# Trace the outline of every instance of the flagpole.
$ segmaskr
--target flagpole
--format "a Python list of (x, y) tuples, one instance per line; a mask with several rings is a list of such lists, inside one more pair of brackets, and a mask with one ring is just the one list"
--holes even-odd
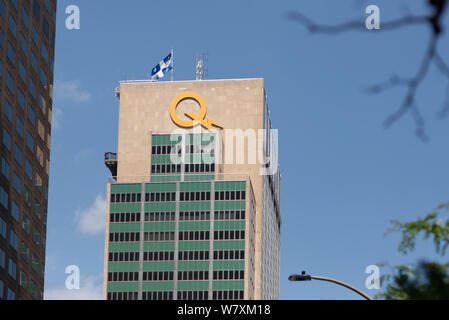
[(172, 62), (171, 77), (171, 81), (173, 81), (174, 67), (174, 55), (173, 51), (174, 51), (172, 47), (171, 52)]

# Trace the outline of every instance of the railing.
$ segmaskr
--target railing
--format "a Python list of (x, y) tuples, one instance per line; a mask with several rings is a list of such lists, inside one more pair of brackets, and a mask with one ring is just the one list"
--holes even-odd
[(118, 157), (117, 159), (117, 153), (108, 152), (106, 153), (105, 154), (105, 161), (117, 161)]

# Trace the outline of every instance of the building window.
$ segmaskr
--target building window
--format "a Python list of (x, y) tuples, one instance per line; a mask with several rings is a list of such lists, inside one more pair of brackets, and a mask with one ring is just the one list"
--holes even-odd
[(6, 261), (6, 255), (4, 251), (0, 248), (0, 267), (4, 269), (5, 269)]
[(20, 107), (24, 112), (25, 110), (25, 96), (23, 92), (20, 88), (18, 88), (17, 95), (17, 102)]
[(16, 143), (15, 145), (14, 152), (14, 156), (15, 160), (20, 166), (22, 165), (22, 161), (23, 157), (22, 156), (23, 154), (21, 149)]
[(3, 139), (2, 141), (4, 146), (11, 152), (11, 148), (12, 140), (11, 136), (8, 131), (4, 128), (3, 129)]
[(12, 248), (16, 251), (18, 250), (18, 236), (15, 232), (15, 231), (11, 229), (10, 232), (10, 244)]
[(33, 153), (34, 151), (34, 139), (28, 131), (27, 132), (27, 139), (26, 143), (29, 150)]
[(6, 73), (6, 85), (11, 94), (14, 95), (15, 83), (14, 79), (8, 70)]
[(7, 99), (5, 99), (4, 108), (4, 114), (7, 119), (12, 123), (13, 108), (12, 107), (10, 103)]
[(23, 260), (27, 262), (28, 261), (29, 253), (29, 249), (27, 245), (23, 242), (21, 244), (21, 256)]
[(27, 116), (29, 121), (34, 125), (35, 125), (35, 112), (31, 105), (28, 105), (28, 111)]
[[(0, 236), (1, 236), (5, 239), (6, 239), (7, 229), (7, 225), (5, 221), (0, 217)], [(0, 190), (4, 189), (1, 186), (0, 185)]]
[(25, 8), (26, 7), (22, 7), (22, 12), (21, 19), (24, 24), (27, 28), (28, 30), (29, 26), (29, 16)]
[(38, 274), (39, 270), (39, 260), (38, 256), (33, 253), (32, 256), (32, 269), (36, 271)]
[(41, 68), (40, 76), (40, 80), (41, 84), (45, 87), (47, 86), (47, 76), (43, 68)]
[[(9, 196), (5, 189), (1, 186), (0, 187), (0, 204), (6, 209), (10, 208), (8, 206)], [(3, 223), (4, 221), (0, 218), (0, 225), (2, 221)], [(6, 229), (5, 229), (5, 233), (4, 237), (6, 238)], [(5, 228), (6, 228), (6, 222), (5, 224)], [(1, 232), (1, 228), (0, 226), (0, 230)]]
[(32, 39), (36, 46), (39, 47), (39, 35), (37, 30), (33, 24), (32, 27), (32, 34), (31, 32)]
[(0, 27), (0, 48), (3, 48), (4, 38), (4, 33), (2, 29)]
[(20, 208), (14, 200), (12, 200), (12, 206), (11, 213), (14, 219), (19, 223), (20, 221)]
[(33, 169), (32, 165), (28, 159), (25, 159), (25, 172), (29, 179), (32, 180), (33, 180)]
[(10, 258), (9, 260), (8, 269), (8, 273), (15, 281), (17, 277), (17, 266), (15, 262)]
[(22, 139), (24, 136), (24, 124), (22, 120), (17, 116), (16, 119), (16, 131)]
[(38, 66), (37, 68), (38, 61), (37, 63), (37, 58), (33, 51), (31, 51), (30, 56), (30, 64), (32, 67), (35, 73), (39, 72), (38, 71)]
[(28, 234), (30, 233), (30, 221), (28, 217), (29, 216), (23, 215), (22, 220), (22, 227), (24, 231)]
[(50, 35), (49, 24), (46, 18), (44, 16), (43, 18), (42, 25), (42, 29), (48, 40), (50, 37)]
[(47, 64), (48, 64), (49, 54), (48, 56), (48, 51), (45, 45), (43, 43), (42, 45), (41, 52), (42, 56)]
[(16, 54), (15, 50), (9, 41), (8, 40), (7, 52), (7, 56), (12, 65), (15, 66), (16, 64)]
[(18, 71), (19, 75), (22, 80), (25, 85), (26, 83), (26, 71), (25, 67), (21, 61), (19, 59), (19, 66)]
[(0, 15), (4, 18), (2, 19), (6, 19), (6, 5), (4, 1), (5, 0), (0, 0)]
[(20, 47), (25, 56), (27, 56), (28, 48), (28, 42), (27, 40), (21, 32), (20, 41)]
[[(3, 281), (0, 280), (0, 299), (3, 299), (3, 294), (4, 288)], [(0, 0), (1, 1), (3, 0)]]
[(16, 11), (18, 11), (18, 0), (11, 0), (10, 2), (12, 3), (14, 8), (15, 8)]
[(40, 233), (38, 229), (34, 226), (33, 227), (33, 242), (34, 242), (39, 245), (40, 241)]
[(29, 90), (29, 91), (35, 100), (36, 98), (37, 100), (37, 89), (36, 85), (32, 79), (30, 79)]
[(20, 270), (20, 284), (26, 291), (28, 282), (28, 277), (26, 273), (22, 270)]
[(1, 172), (4, 177), (9, 181), (10, 179), (10, 166), (6, 159), (2, 157), (1, 166)]
[(8, 288), (7, 291), (7, 300), (15, 300), (15, 293), (12, 289)]
[(15, 190), (18, 194), (21, 194), (21, 179), (16, 172), (13, 172), (13, 186)]
[(10, 13), (9, 20), (9, 29), (15, 38), (17, 37), (17, 23), (11, 14)]
[(39, 20), (40, 22), (40, 11), (41, 9), (37, 1), (34, 1), (33, 5), (33, 9), (32, 10), (34, 15), (38, 22)]

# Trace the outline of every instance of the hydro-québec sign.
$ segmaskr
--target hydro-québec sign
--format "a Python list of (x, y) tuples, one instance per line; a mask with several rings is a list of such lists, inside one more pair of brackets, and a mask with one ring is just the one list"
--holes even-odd
[[(211, 129), (213, 125), (220, 128), (224, 128), (223, 127), (208, 117), (206, 121), (207, 106), (204, 98), (200, 95), (194, 92), (184, 92), (175, 97), (171, 104), (170, 109), (170, 116), (174, 123), (181, 127), (186, 128), (191, 128), (199, 124), (200, 124), (207, 129)], [(193, 120), (187, 121), (181, 120), (176, 113), (176, 109), (180, 102), (186, 99), (192, 99), (196, 101), (200, 106), (200, 110), (199, 114), (192, 112), (186, 112), (185, 115)]]

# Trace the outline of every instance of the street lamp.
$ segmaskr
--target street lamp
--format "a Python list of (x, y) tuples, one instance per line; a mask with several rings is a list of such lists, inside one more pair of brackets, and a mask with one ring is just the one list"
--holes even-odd
[(290, 275), (288, 279), (288, 280), (293, 281), (309, 281), (313, 279), (316, 280), (326, 281), (334, 283), (345, 287), (357, 293), (362, 296), (366, 299), (368, 300), (372, 300), (373, 299), (363, 292), (343, 282), (330, 278), (324, 277), (320, 277), (308, 275), (304, 270), (300, 275), (296, 274)]

